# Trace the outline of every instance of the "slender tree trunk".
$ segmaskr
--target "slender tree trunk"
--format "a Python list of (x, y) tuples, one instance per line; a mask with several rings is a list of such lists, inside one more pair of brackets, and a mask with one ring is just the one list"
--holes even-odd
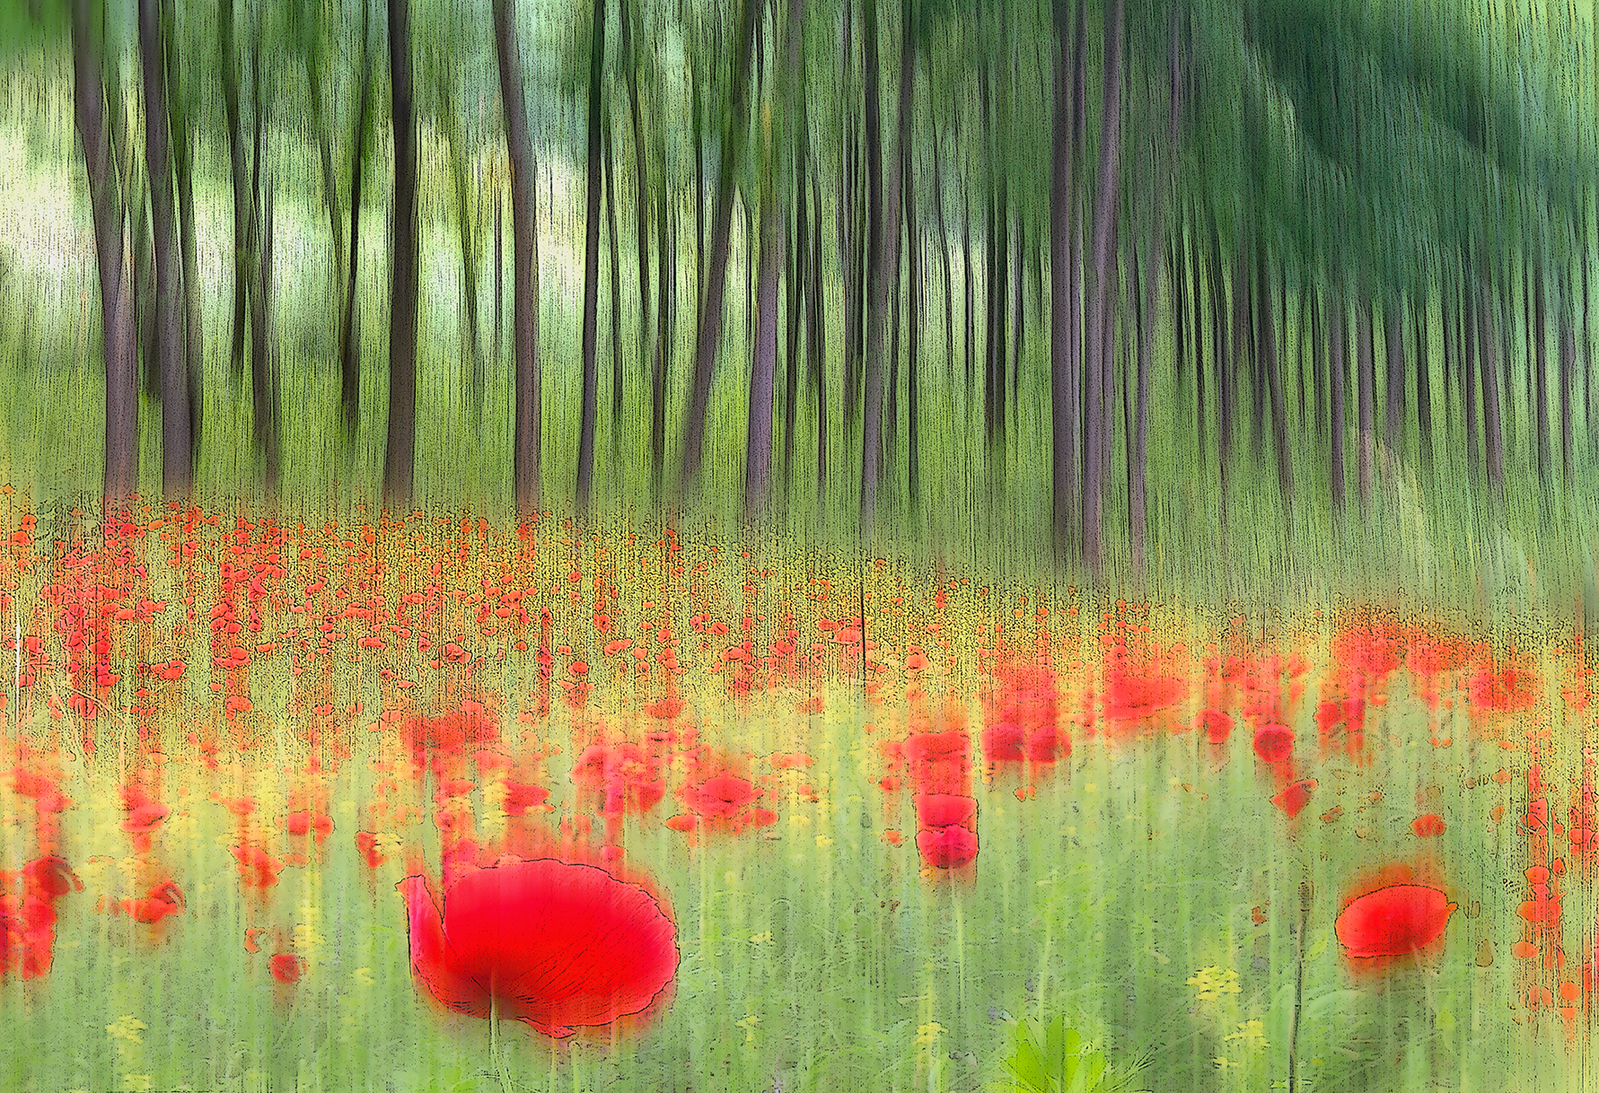
[(638, 346), (640, 367), (644, 369), (652, 358), (649, 255), (648, 250), (650, 217), (647, 204), (652, 193), (648, 178), (648, 147), (643, 123), (638, 78), (639, 57), (636, 52), (638, 9), (639, 0), (622, 0), (619, 15), (622, 54), (628, 92), (629, 118), (635, 152), (636, 234), (639, 317)]
[(1346, 493), (1345, 486), (1346, 416), (1345, 382), (1348, 367), (1345, 340), (1347, 316), (1341, 289), (1335, 282), (1329, 293), (1327, 320), (1328, 381), (1330, 405), (1330, 457), (1329, 462), (1331, 496), (1335, 515), (1344, 511)]
[[(1196, 464), (1202, 459), (1206, 446), (1207, 418), (1205, 391), (1206, 366), (1203, 335), (1206, 328), (1203, 312), (1204, 302), (1200, 284), (1201, 264), (1197, 238), (1201, 227), (1198, 215), (1185, 216), (1186, 228), (1187, 263), (1193, 312), (1193, 367), (1195, 390), (1195, 442)], [(1217, 324), (1216, 315), (1212, 310), (1211, 325)]]
[(234, 33), (234, 0), (221, 0), (220, 25), (221, 69), (228, 134), (234, 213), (234, 298), (231, 359), (233, 375), (238, 376), (243, 370), (247, 316), (247, 294), (255, 246), (254, 239), (255, 209), (249, 181), (249, 169), (242, 138), (239, 80), (239, 62)]
[[(868, 316), (869, 333), (866, 352), (861, 501), (861, 535), (870, 542), (874, 525), (882, 429), (883, 371), (883, 327), (888, 311), (888, 292), (896, 290), (894, 271), (898, 268), (900, 233), (900, 202), (905, 150), (910, 137), (917, 35), (916, 0), (902, 0), (902, 25), (896, 147), (883, 222), (873, 232), (873, 240), (881, 242), (872, 274), (872, 298)], [(875, 109), (875, 58), (870, 61), (868, 118)], [(868, 32), (875, 31), (875, 0), (868, 0)], [(875, 42), (868, 43), (868, 58), (874, 58)], [(880, 171), (880, 162), (872, 168)]]
[(1374, 443), (1374, 395), (1375, 379), (1372, 302), (1368, 293), (1363, 291), (1358, 304), (1357, 325), (1357, 460), (1357, 477), (1359, 496), (1363, 514), (1369, 512), (1371, 496)]
[(811, 258), (808, 291), (810, 297), (807, 314), (811, 324), (807, 332), (807, 346), (810, 376), (817, 406), (817, 475), (818, 497), (825, 497), (828, 475), (828, 406), (826, 376), (825, 320), (822, 263), (820, 183), (817, 174), (812, 174), (812, 206), (819, 212), (812, 220)]
[(1430, 367), (1430, 355), (1428, 341), (1427, 302), (1424, 298), (1412, 305), (1412, 314), (1415, 331), (1415, 364), (1417, 416), (1420, 446), (1420, 455), (1423, 472), (1430, 476), (1433, 461), (1432, 406)]
[(1499, 379), (1491, 300), (1489, 290), (1479, 283), (1476, 289), (1476, 303), (1478, 314), (1477, 330), (1485, 439), (1485, 452), (1488, 482), (1494, 494), (1502, 497), (1504, 489), (1504, 449), (1501, 427)]
[(1469, 477), (1475, 479), (1480, 460), (1478, 443), (1476, 358), (1477, 352), (1477, 310), (1468, 272), (1460, 285), (1462, 325), (1462, 363), (1461, 388), (1464, 401), (1464, 415), (1466, 462)]
[(1574, 486), (1573, 400), (1576, 359), (1575, 327), (1569, 265), (1566, 259), (1562, 260), (1558, 302), (1558, 348), (1562, 467), (1563, 483), (1569, 492)]
[(745, 517), (752, 521), (764, 511), (768, 497), (773, 441), (773, 411), (777, 357), (777, 284), (782, 258), (773, 181), (768, 157), (767, 177), (762, 187), (758, 297), (755, 345), (748, 406), (745, 490)]
[(613, 453), (620, 467), (620, 458), (624, 397), (624, 376), (620, 323), (622, 307), (621, 294), (621, 277), (615, 191), (615, 153), (612, 127), (607, 113), (602, 128), (606, 223), (610, 266), (608, 278), (611, 296), (610, 319), (612, 366), (611, 416)]
[[(255, 109), (252, 113), (252, 180), (253, 208), (260, 211), (252, 228), (253, 258), (249, 295), (251, 320), (251, 374), (254, 439), (263, 459), (263, 485), (269, 499), (275, 498), (280, 468), (280, 427), (278, 367), (272, 329), (273, 253), (273, 179), (269, 173), (263, 186), (262, 171), (266, 158), (265, 111)], [(261, 38), (256, 34), (251, 65), (252, 103), (262, 103), (266, 97), (262, 89)]]
[(357, 111), (351, 159), (351, 182), (349, 200), (349, 256), (345, 272), (339, 342), (341, 377), (342, 418), (346, 432), (352, 437), (359, 422), (361, 359), (359, 345), (357, 280), (360, 244), (360, 211), (362, 199), (362, 175), (371, 121), (372, 54), (370, 40), (371, 0), (362, 0), (361, 63), (358, 70), (359, 87)]
[(580, 519), (588, 516), (592, 486), (597, 405), (597, 356), (600, 208), (603, 176), (601, 118), (601, 101), (606, 13), (604, 0), (595, 0), (590, 44), (587, 117), (586, 193), (583, 308), (582, 319), (582, 384), (578, 466), (575, 491), (575, 510)]
[[(872, 329), (882, 330), (882, 320), (876, 310), (886, 305), (887, 294), (880, 294), (878, 280), (885, 268), (882, 255), (888, 229), (884, 222), (883, 155), (881, 112), (878, 0), (863, 0), (863, 74), (866, 207), (865, 241), (866, 311), (863, 324), (867, 332), (862, 371), (855, 376), (870, 388), (872, 380), (864, 374), (872, 369)], [(853, 421), (860, 390), (851, 387), (848, 418)], [(862, 513), (867, 511), (863, 493)], [(880, 393), (882, 380), (880, 375), (877, 380)]]
[(933, 185), (933, 204), (944, 295), (945, 365), (945, 386), (953, 390), (954, 380), (955, 345), (953, 311), (953, 281), (949, 239), (944, 208), (944, 192), (942, 182), (944, 161), (939, 146), (939, 125), (934, 121), (933, 128), (933, 155), (931, 172)]
[[(1220, 228), (1215, 210), (1210, 210), (1209, 280), (1211, 303), (1212, 354), (1215, 367), (1217, 414), (1217, 450), (1222, 520), (1226, 519), (1228, 491), (1230, 482), (1234, 385), (1231, 374), (1227, 324), (1228, 304), (1225, 271), (1220, 244)], [(1240, 289), (1235, 284), (1232, 291), (1236, 292)]]
[(1386, 415), (1384, 440), (1388, 450), (1387, 466), (1395, 468), (1403, 452), (1403, 406), (1402, 401), (1405, 383), (1403, 299), (1395, 293), (1383, 306), (1385, 346), (1385, 389)]
[(1260, 348), (1270, 396), (1274, 448), (1276, 457), (1279, 491), (1285, 506), (1291, 510), (1294, 498), (1294, 486), (1291, 445), (1289, 439), (1286, 400), (1276, 337), (1271, 277), (1264, 244), (1257, 242), (1257, 277), (1262, 295), (1260, 314)]
[(1538, 475), (1540, 485), (1547, 487), (1551, 474), (1551, 460), (1549, 428), (1547, 371), (1547, 334), (1546, 273), (1541, 263), (1535, 273), (1530, 274), (1532, 295), (1533, 319), (1531, 334), (1533, 343), (1532, 366), (1533, 370), (1534, 410)]
[(747, 110), (747, 88), (753, 50), (754, 25), (758, 18), (760, 5), (753, 0), (741, 0), (741, 29), (723, 141), (724, 155), (718, 179), (705, 298), (696, 344), (695, 364), (680, 477), (680, 493), (686, 495), (699, 474), (710, 393), (721, 338), (732, 208), (736, 187), (736, 164), (740, 163)]
[(1089, 448), (1085, 461), (1083, 501), (1083, 556), (1090, 569), (1097, 573), (1102, 560), (1101, 531), (1103, 476), (1110, 439), (1106, 410), (1111, 389), (1107, 383), (1113, 333), (1111, 309), (1114, 271), (1112, 248), (1119, 184), (1122, 74), (1121, 67), (1123, 0), (1113, 0), (1104, 17), (1105, 57), (1099, 159), (1094, 211), (1092, 300), (1088, 315), (1087, 358), (1088, 380), (1086, 406)]
[(137, 359), (130, 287), (124, 266), (125, 235), (120, 188), (105, 122), (106, 98), (102, 65), (103, 54), (93, 0), (74, 0), (71, 8), (75, 123), (84, 156), (93, 224), (102, 317), (105, 370), (105, 454), (102, 496), (109, 512), (129, 504), (137, 486), (138, 456), (138, 392)]
[(138, 0), (138, 36), (143, 75), (146, 157), (149, 171), (156, 279), (157, 358), (162, 402), (162, 471), (163, 495), (180, 499), (190, 492), (192, 481), (192, 452), (187, 363), (183, 350), (183, 323), (180, 269), (176, 253), (176, 231), (165, 89), (164, 54), (157, 0)]
[(183, 306), (185, 323), (184, 354), (187, 366), (191, 445), (197, 448), (201, 430), (203, 369), (204, 365), (201, 290), (198, 268), (193, 185), (193, 153), (189, 130), (189, 109), (182, 82), (182, 66), (177, 53), (175, 15), (171, 0), (162, 0), (161, 8), (164, 61), (168, 84), (168, 115), (177, 188), (178, 236), (181, 259)]
[(409, 0), (388, 0), (394, 172), (393, 238), (390, 275), (391, 285), (389, 390), (386, 454), (383, 493), (385, 502), (398, 512), (410, 506), (414, 468), (414, 431), (416, 396), (416, 354), (418, 299), (418, 159), (411, 79)]
[(658, 502), (661, 498), (665, 464), (665, 434), (668, 378), (675, 340), (677, 257), (676, 204), (672, 201), (663, 172), (657, 195), (658, 304), (659, 328), (656, 342), (651, 389), (652, 406), (650, 439), (653, 493)]
[(493, 0), (493, 15), (503, 117), (510, 165), (513, 245), (514, 401), (515, 408), (513, 478), (518, 515), (524, 520), (538, 515), (540, 504), (541, 381), (539, 354), (539, 297), (535, 163), (527, 124), (522, 78), (522, 64), (513, 0)]

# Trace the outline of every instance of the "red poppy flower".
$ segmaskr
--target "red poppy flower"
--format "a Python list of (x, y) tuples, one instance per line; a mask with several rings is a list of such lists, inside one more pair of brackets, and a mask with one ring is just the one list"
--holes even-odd
[(1446, 825), (1442, 818), (1436, 814), (1426, 814), (1417, 817), (1411, 824), (1412, 831), (1415, 836), (1423, 838), (1440, 837), (1446, 830)]
[(283, 866), (282, 862), (274, 858), (265, 850), (258, 846), (250, 845), (238, 845), (229, 848), (238, 863), (242, 882), (245, 886), (264, 889), (276, 884)]
[(726, 771), (712, 776), (697, 785), (685, 786), (680, 792), (683, 802), (698, 815), (707, 819), (732, 819), (759, 798), (761, 792), (747, 780)]
[(547, 859), (511, 863), (467, 873), (447, 888), (442, 915), (427, 879), (411, 875), (398, 885), (407, 905), (412, 969), (419, 983), (445, 1007), (471, 1016), (490, 1017), (491, 1007), (551, 1037), (569, 1036), (577, 1026), (601, 1026), (646, 1009), (674, 979), (679, 957), (674, 923), (650, 892), (596, 867)]
[(977, 801), (972, 797), (947, 794), (918, 794), (914, 798), (919, 823), (923, 828), (934, 829), (953, 825), (970, 826), (976, 815)]
[(1276, 795), (1270, 800), (1290, 819), (1295, 818), (1306, 806), (1318, 783), (1315, 779), (1306, 778), (1293, 782)]
[(141, 924), (156, 924), (165, 916), (179, 913), (186, 906), (182, 891), (174, 882), (167, 880), (151, 888), (145, 898), (123, 900), (116, 905), (112, 913), (123, 913)]
[(1267, 763), (1276, 763), (1287, 759), (1292, 753), (1294, 738), (1292, 731), (1284, 725), (1274, 723), (1260, 726), (1255, 732), (1253, 742), (1254, 750), (1261, 761)]
[(1488, 713), (1512, 712), (1530, 708), (1537, 703), (1541, 683), (1537, 676), (1524, 669), (1510, 667), (1497, 671), (1485, 666), (1473, 675), (1468, 684), (1470, 703), (1477, 711)]
[(1348, 902), (1335, 923), (1335, 933), (1350, 958), (1356, 960), (1375, 960), (1396, 958), (1422, 952), (1441, 937), (1456, 906), (1443, 891), (1428, 885), (1406, 883), (1384, 886)]
[(1223, 744), (1230, 736), (1234, 726), (1233, 719), (1230, 714), (1219, 710), (1208, 709), (1201, 712), (1198, 719), (1199, 726), (1205, 733), (1210, 744)]
[(288, 953), (278, 953), (271, 958), (269, 967), (271, 975), (280, 983), (289, 984), (297, 983), (303, 975), (305, 968), (305, 958), (296, 954)]
[(303, 810), (289, 814), (286, 821), (286, 827), (289, 834), (302, 837), (308, 834), (314, 834), (315, 840), (319, 845), (334, 828), (334, 824), (329, 816), (313, 810)]
[(505, 784), (505, 796), (501, 807), (507, 815), (516, 816), (524, 815), (529, 809), (545, 807), (545, 802), (550, 795), (550, 790), (538, 786), (507, 780)]
[(955, 869), (967, 865), (976, 858), (978, 851), (978, 836), (963, 826), (952, 825), (932, 830), (925, 830), (918, 833), (916, 843), (919, 852), (925, 862), (932, 867), (942, 869)]
[(1184, 696), (1187, 687), (1179, 676), (1144, 675), (1122, 669), (1106, 671), (1104, 716), (1108, 720), (1128, 720), (1145, 718), (1177, 704)]
[(376, 834), (366, 831), (358, 831), (355, 836), (356, 847), (369, 868), (376, 869), (389, 859), (378, 849)]

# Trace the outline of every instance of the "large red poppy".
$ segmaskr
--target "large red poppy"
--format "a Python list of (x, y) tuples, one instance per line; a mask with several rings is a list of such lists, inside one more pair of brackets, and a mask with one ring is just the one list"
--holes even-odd
[(577, 1026), (605, 1025), (646, 1009), (674, 979), (679, 957), (674, 923), (650, 892), (596, 867), (540, 858), (468, 872), (447, 888), (442, 916), (427, 879), (415, 874), (397, 885), (407, 903), (412, 971), (431, 995), (450, 1010), (488, 1018), (492, 1008), (551, 1037), (569, 1036)]
[(1335, 933), (1351, 959), (1380, 960), (1407, 956), (1425, 950), (1440, 938), (1456, 905), (1450, 902), (1444, 892), (1428, 885), (1405, 883), (1386, 885), (1350, 901), (1336, 920)]

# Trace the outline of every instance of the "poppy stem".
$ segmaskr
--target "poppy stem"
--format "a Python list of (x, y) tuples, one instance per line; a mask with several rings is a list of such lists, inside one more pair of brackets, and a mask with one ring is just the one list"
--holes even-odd
[(495, 1070), (498, 1076), (502, 1093), (511, 1093), (511, 1086), (508, 1072), (501, 1051), (499, 1028), (498, 998), (491, 994), (489, 1019), (490, 1029), (490, 1051)]

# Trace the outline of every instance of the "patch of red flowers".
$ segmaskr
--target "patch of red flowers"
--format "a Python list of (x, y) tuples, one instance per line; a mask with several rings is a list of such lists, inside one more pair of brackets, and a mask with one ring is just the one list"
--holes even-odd
[(1420, 881), (1408, 866), (1394, 865), (1357, 884), (1346, 899), (1335, 923), (1335, 932), (1353, 968), (1358, 971), (1382, 971), (1402, 960), (1412, 960), (1437, 955), (1450, 916), (1458, 907), (1441, 888)]

